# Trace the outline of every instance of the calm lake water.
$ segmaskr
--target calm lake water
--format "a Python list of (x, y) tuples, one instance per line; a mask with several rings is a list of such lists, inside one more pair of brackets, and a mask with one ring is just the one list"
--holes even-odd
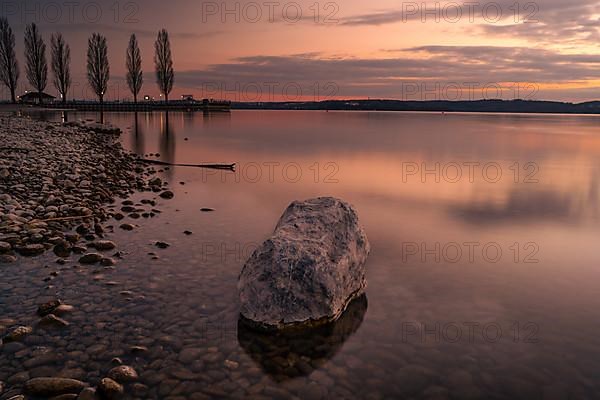
[[(58, 355), (52, 362), (33, 366), (27, 353), (0, 354), (0, 381), (26, 371), (37, 377), (61, 373), (95, 383), (110, 369), (113, 356), (138, 369), (143, 385), (131, 398), (204, 398), (509, 399), (591, 399), (600, 397), (600, 145), (598, 116), (343, 112), (234, 111), (230, 114), (170, 113), (138, 114), (106, 114), (106, 120), (123, 128), (122, 145), (149, 158), (175, 163), (238, 163), (236, 173), (177, 167), (163, 173), (174, 189), (175, 199), (159, 201), (160, 216), (147, 220), (125, 221), (141, 225), (133, 232), (116, 231), (110, 237), (126, 255), (113, 272), (58, 267), (50, 255), (3, 268), (0, 284), (1, 318), (34, 319), (36, 306), (47, 296), (56, 294), (76, 307), (67, 330), (32, 336), (36, 346)], [(247, 257), (270, 234), (289, 202), (319, 196), (337, 196), (355, 205), (371, 243), (366, 297), (356, 301), (336, 324), (298, 336), (265, 337), (238, 326), (237, 277)], [(43, 279), (53, 270), (61, 271), (49, 290)], [(130, 353), (130, 346), (148, 346), (147, 353)], [(167, 250), (156, 250), (155, 240), (172, 244)], [(60, 121), (60, 114), (48, 113), (37, 117)], [(72, 114), (69, 119), (97, 116), (93, 114)], [(138, 194), (137, 201), (152, 195)]]

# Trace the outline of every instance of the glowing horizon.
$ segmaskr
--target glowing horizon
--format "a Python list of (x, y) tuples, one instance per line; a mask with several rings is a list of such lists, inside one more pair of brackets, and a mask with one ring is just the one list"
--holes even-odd
[[(34, 1), (3, 1), (0, 14), (8, 18), (17, 38), (17, 49), (21, 70), (19, 93), (30, 90), (23, 69), (23, 34), (25, 23), (37, 22), (48, 46), (51, 33), (62, 31), (71, 47), (73, 80), (71, 98), (92, 98), (85, 74), (86, 39), (94, 32), (102, 33), (108, 40), (111, 74), (108, 99), (128, 99), (132, 97), (125, 83), (125, 51), (130, 34), (136, 33), (141, 46), (145, 83), (141, 94), (160, 98), (154, 75), (153, 46), (158, 30), (164, 27), (170, 32), (175, 68), (175, 86), (171, 99), (187, 94), (241, 101), (276, 101), (379, 98), (406, 100), (468, 100), (486, 98), (518, 98), (581, 102), (600, 98), (599, 54), (597, 42), (600, 1), (583, 0), (576, 4), (565, 4), (557, 0), (520, 4), (510, 0), (460, 4), (448, 1), (428, 3), (381, 0), (374, 4), (351, 0), (342, 3), (301, 0), (294, 2), (197, 2), (192, 0), (117, 2), (111, 0), (49, 3)], [(48, 93), (56, 94), (49, 78)]]

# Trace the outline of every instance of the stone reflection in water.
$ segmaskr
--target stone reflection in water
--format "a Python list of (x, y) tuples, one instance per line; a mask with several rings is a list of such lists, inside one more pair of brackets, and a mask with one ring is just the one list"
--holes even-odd
[(238, 322), (238, 341), (244, 350), (266, 373), (279, 382), (303, 376), (307, 376), (330, 360), (341, 348), (344, 343), (356, 332), (361, 325), (368, 307), (367, 296), (363, 295), (352, 302), (338, 320), (316, 328), (274, 333), (257, 331), (253, 329), (241, 318)]

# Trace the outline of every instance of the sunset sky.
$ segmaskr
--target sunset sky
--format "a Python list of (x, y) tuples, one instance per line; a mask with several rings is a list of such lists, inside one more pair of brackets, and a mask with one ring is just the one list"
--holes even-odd
[[(146, 84), (141, 93), (159, 97), (153, 70), (153, 44), (158, 30), (164, 27), (170, 31), (176, 74), (174, 97), (187, 93), (200, 97), (226, 98), (241, 101), (304, 100), (383, 98), (414, 100), (466, 100), (484, 98), (518, 98), (575, 101), (600, 100), (600, 0), (544, 0), (536, 3), (501, 0), (493, 2), (419, 2), (346, 0), (335, 2), (309, 0), (283, 1), (248, 1), (148, 0), (133, 2), (122, 0), (78, 1), (2, 0), (0, 13), (8, 17), (17, 36), (17, 49), (22, 68), (20, 88), (29, 90), (23, 70), (23, 33), (25, 23), (38, 22), (48, 45), (51, 32), (62, 31), (72, 48), (73, 96), (77, 98), (92, 97), (85, 76), (85, 57), (88, 36), (93, 32), (104, 33), (108, 38), (111, 67), (110, 98), (131, 98), (125, 83), (125, 52), (130, 33), (136, 33), (141, 44)], [(50, 82), (47, 92), (56, 93)]]

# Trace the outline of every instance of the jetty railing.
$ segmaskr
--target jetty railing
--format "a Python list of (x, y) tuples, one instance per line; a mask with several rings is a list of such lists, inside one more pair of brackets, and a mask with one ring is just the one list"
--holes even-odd
[(231, 109), (231, 101), (202, 100), (202, 101), (178, 100), (168, 102), (160, 101), (141, 101), (136, 103), (132, 102), (111, 101), (102, 103), (95, 101), (69, 101), (64, 103), (60, 101), (38, 104), (33, 102), (32, 105), (49, 109), (64, 109), (82, 111), (130, 112), (172, 111), (193, 111), (216, 112), (229, 112)]

